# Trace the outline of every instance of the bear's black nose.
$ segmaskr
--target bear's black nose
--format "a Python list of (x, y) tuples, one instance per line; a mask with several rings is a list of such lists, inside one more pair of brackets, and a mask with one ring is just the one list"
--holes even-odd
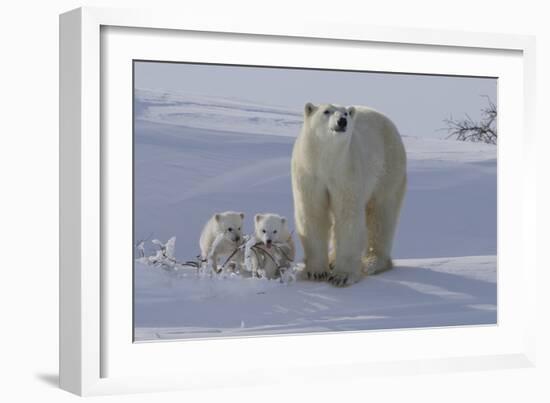
[(347, 119), (342, 117), (340, 117), (337, 122), (337, 123), (340, 127), (345, 128), (347, 125)]

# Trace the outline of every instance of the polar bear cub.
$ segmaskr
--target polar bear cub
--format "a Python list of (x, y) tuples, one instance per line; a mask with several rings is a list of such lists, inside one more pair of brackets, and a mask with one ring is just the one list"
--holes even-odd
[[(303, 126), (294, 146), (291, 163), (291, 171), (296, 229), (303, 246), (306, 278), (328, 281), (337, 286), (347, 286), (360, 280), (363, 273), (375, 274), (392, 268), (391, 252), (394, 236), (406, 187), (406, 154), (400, 134), (391, 120), (380, 112), (364, 106), (354, 106), (346, 107), (329, 104), (316, 105), (309, 103), (305, 105)], [(329, 256), (329, 240), (333, 241), (334, 252)]]
[[(267, 278), (272, 279), (278, 277), (280, 267), (286, 267), (294, 260), (295, 254), (295, 247), (293, 239), (288, 227), (287, 219), (279, 215), (270, 213), (256, 214), (254, 219), (255, 225), (255, 237), (257, 241), (261, 243), (260, 247), (267, 253), (259, 253), (255, 263), (256, 266), (253, 271), (261, 270)], [(276, 262), (271, 258), (272, 256)]]
[(242, 242), (242, 229), (244, 217), (244, 213), (229, 211), (217, 213), (212, 216), (205, 225), (202, 231), (199, 242), (201, 253), (201, 260), (208, 261), (217, 273), (218, 258), (225, 255), (227, 256), (234, 252), (239, 247)]

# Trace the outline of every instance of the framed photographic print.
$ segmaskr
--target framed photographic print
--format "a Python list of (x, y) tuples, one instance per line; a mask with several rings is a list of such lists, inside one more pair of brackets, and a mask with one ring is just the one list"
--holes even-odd
[(343, 379), (348, 375), (530, 366), (533, 358), (533, 294), (536, 264), (528, 239), (535, 225), (529, 155), (532, 149), (533, 38), (520, 36), (331, 25), (313, 21), (284, 27), (262, 23), (182, 18), (168, 13), (87, 8), (64, 13), (60, 18), (61, 146), (60, 386), (80, 395), (255, 384), (272, 380), (247, 373), (276, 370), (278, 381), (328, 378), (335, 368)]

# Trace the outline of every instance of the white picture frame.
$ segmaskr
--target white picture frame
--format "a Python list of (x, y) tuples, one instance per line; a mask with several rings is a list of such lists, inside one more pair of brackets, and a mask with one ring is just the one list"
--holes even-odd
[[(82, 8), (60, 15), (60, 385), (64, 389), (80, 395), (90, 395), (280, 382), (290, 382), (375, 375), (522, 367), (534, 365), (536, 262), (532, 238), (535, 234), (534, 131), (535, 47), (534, 38), (528, 36), (374, 27), (303, 20), (299, 24), (231, 19), (209, 19), (160, 11)], [(396, 71), (409, 72), (480, 74), (483, 69), (501, 69), (505, 82), (504, 95), (499, 89), (499, 129), (504, 139), (499, 146), (499, 322), (497, 326), (465, 328), (409, 330), (217, 340), (133, 344), (129, 338), (128, 284), (123, 284), (124, 278), (106, 276), (103, 268), (111, 258), (105, 228), (114, 228), (109, 237), (125, 226), (123, 220), (114, 225), (110, 198), (111, 182), (125, 180), (108, 161), (114, 150), (124, 150), (114, 136), (104, 137), (111, 127), (105, 121), (110, 106), (121, 99), (116, 111), (127, 111), (131, 101), (120, 98), (120, 91), (103, 79), (107, 46), (119, 46), (118, 57), (132, 58), (130, 45), (127, 55), (116, 41), (107, 42), (103, 33), (116, 26), (131, 38), (141, 32), (143, 49), (166, 40), (159, 48), (169, 53), (170, 45), (178, 42), (178, 34), (192, 33), (194, 38), (215, 33), (217, 40), (236, 36), (259, 43), (266, 41), (283, 46), (290, 40), (307, 46), (311, 41), (330, 42), (330, 46), (373, 44), (383, 50), (378, 67), (384, 70), (407, 52), (419, 52), (426, 57), (413, 67), (395, 66)], [(319, 346), (337, 342), (345, 354), (319, 353)], [(268, 56), (257, 52), (250, 56), (269, 64)], [(115, 290), (120, 292), (122, 303), (114, 302), (109, 296)], [(522, 153), (510, 170), (510, 157), (514, 151)], [(488, 60), (486, 66), (466, 63), (477, 58)], [(396, 54), (383, 54), (386, 48), (393, 48)], [(452, 63), (462, 57), (467, 57), (464, 64)], [(448, 55), (439, 60), (432, 52)], [(132, 252), (129, 246), (126, 258), (130, 261)], [(122, 155), (120, 166), (129, 162)], [(508, 182), (517, 186), (514, 194)], [(131, 120), (131, 114), (120, 119)], [(454, 339), (461, 341), (451, 347)], [(293, 352), (285, 357), (283, 351)]]

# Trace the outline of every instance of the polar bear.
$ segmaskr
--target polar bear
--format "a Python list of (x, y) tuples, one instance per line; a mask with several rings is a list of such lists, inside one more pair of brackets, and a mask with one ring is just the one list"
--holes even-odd
[(286, 218), (276, 214), (268, 213), (256, 214), (254, 219), (255, 227), (255, 239), (261, 242), (261, 248), (270, 254), (257, 257), (262, 261), (256, 261), (254, 271), (263, 270), (267, 278), (271, 279), (276, 278), (279, 274), (279, 267), (286, 267), (294, 260), (295, 254), (295, 247), (292, 235), (289, 230)]
[(242, 228), (244, 217), (244, 213), (229, 211), (215, 214), (208, 220), (203, 229), (199, 241), (201, 253), (201, 260), (210, 262), (214, 270), (218, 272), (217, 266), (219, 257), (223, 255), (230, 255), (239, 247), (242, 242)]
[[(304, 120), (301, 132), (297, 138), (292, 152), (291, 171), (296, 229), (303, 245), (305, 267), (303, 272), (306, 278), (328, 281), (337, 286), (346, 286), (359, 281), (364, 273), (372, 275), (392, 268), (391, 252), (394, 235), (406, 187), (406, 154), (399, 132), (390, 119), (375, 110), (362, 106), (345, 107), (329, 104), (315, 105), (307, 102), (304, 112)], [(329, 258), (329, 243), (332, 243), (332, 250)]]

